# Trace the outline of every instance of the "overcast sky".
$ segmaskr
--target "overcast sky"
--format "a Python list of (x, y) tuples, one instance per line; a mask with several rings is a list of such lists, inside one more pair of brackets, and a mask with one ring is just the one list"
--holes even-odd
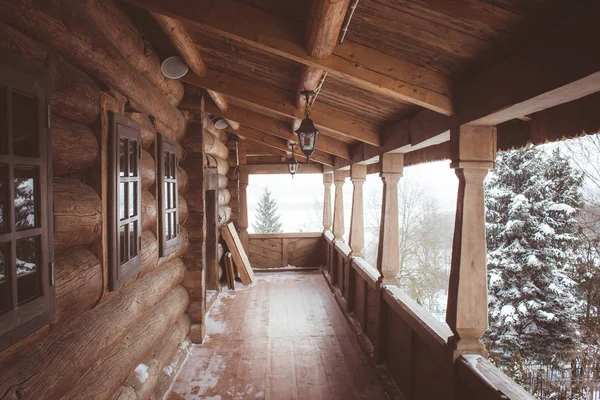
[[(249, 232), (253, 232), (252, 224), (254, 220), (256, 207), (265, 187), (269, 188), (278, 205), (284, 232), (322, 232), (322, 214), (324, 190), (321, 174), (298, 174), (293, 178), (285, 173), (280, 175), (250, 175), (248, 191)], [(404, 168), (404, 178), (411, 184), (422, 186), (436, 197), (440, 206), (446, 209), (453, 210), (455, 206), (458, 181), (448, 161), (443, 161)], [(382, 188), (381, 180), (377, 173), (367, 177), (364, 187), (365, 213), (374, 207), (374, 199), (380, 199)], [(344, 198), (345, 220), (346, 230), (349, 226), (352, 191), (352, 184), (349, 178), (344, 185)], [(332, 185), (332, 202), (333, 192), (334, 185)]]

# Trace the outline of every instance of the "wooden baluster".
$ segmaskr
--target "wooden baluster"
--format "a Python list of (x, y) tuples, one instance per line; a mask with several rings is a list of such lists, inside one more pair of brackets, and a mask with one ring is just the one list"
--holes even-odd
[(484, 198), (484, 180), (489, 169), (494, 167), (496, 151), (496, 127), (484, 127), (462, 126), (451, 131), (452, 165), (459, 179), (459, 183), (450, 279), (446, 320), (454, 335), (450, 342), (454, 350), (454, 359), (463, 354), (478, 354), (487, 355), (485, 348), (480, 339), (488, 326), (488, 306), (486, 244)]
[(380, 228), (377, 267), (381, 274), (376, 289), (376, 326), (377, 332), (374, 345), (375, 349), (375, 362), (379, 364), (384, 362), (387, 346), (387, 336), (388, 324), (387, 320), (388, 308), (383, 298), (383, 289), (386, 284), (397, 284), (397, 275), (399, 271), (399, 230), (398, 207), (398, 183), (402, 175), (404, 162), (403, 154), (388, 154), (380, 156), (380, 174), (383, 184), (382, 206)]
[(396, 284), (396, 276), (399, 271), (399, 233), (398, 210), (398, 182), (402, 175), (404, 160), (403, 154), (383, 154), (380, 159), (380, 173), (383, 183), (383, 191), (379, 241), (377, 264), (377, 268), (381, 272), (383, 284)]
[(367, 166), (357, 164), (352, 166), (351, 171), (351, 180), (353, 184), (353, 193), (349, 242), (353, 255), (359, 255), (362, 251), (364, 247), (364, 223), (363, 200), (363, 185), (366, 179), (367, 171)]
[(336, 240), (343, 240), (344, 228), (343, 198), (343, 186), (346, 176), (346, 172), (341, 170), (336, 170), (333, 175), (335, 187), (335, 197), (333, 227), (333, 233)]
[(333, 173), (323, 173), (324, 195), (323, 218), (323, 230), (326, 231), (331, 230), (332, 223), (331, 206), (331, 186), (333, 182)]

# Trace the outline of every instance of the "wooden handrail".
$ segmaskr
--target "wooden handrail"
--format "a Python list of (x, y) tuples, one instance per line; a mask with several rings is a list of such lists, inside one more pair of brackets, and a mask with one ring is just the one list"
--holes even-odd
[(352, 266), (357, 272), (367, 283), (372, 289), (375, 289), (378, 280), (381, 275), (378, 270), (363, 259), (359, 257), (353, 257), (351, 263)]
[(480, 355), (463, 355), (457, 360), (456, 365), (459, 378), (462, 384), (466, 384), (476, 394), (478, 398), (494, 400), (532, 400), (536, 399), (522, 387), (497, 368), (486, 358)]
[(335, 243), (335, 247), (336, 251), (337, 251), (347, 258), (349, 257), (352, 251), (350, 247), (345, 243), (341, 241), (336, 241)]
[(453, 335), (452, 331), (445, 325), (441, 323), (430, 313), (415, 301), (397, 287), (392, 285), (386, 285), (384, 288), (384, 298), (387, 303), (411, 328), (415, 332), (432, 347), (439, 347), (439, 351), (449, 351), (449, 347), (447, 346), (448, 338)]
[(257, 234), (249, 234), (249, 238), (260, 239), (286, 238), (318, 238), (324, 235), (322, 232), (312, 232), (308, 233), (301, 232), (297, 233), (279, 233)]

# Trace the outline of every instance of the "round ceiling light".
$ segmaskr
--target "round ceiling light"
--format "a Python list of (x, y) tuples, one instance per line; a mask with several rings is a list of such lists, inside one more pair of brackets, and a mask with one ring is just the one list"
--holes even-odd
[(185, 62), (181, 57), (173, 56), (175, 57), (170, 57), (164, 60), (161, 65), (161, 71), (163, 75), (170, 79), (178, 79), (183, 77), (188, 71), (188, 66)]
[(220, 117), (214, 116), (212, 118), (212, 122), (213, 122), (216, 128), (220, 130), (225, 129), (229, 127), (229, 125), (226, 120)]

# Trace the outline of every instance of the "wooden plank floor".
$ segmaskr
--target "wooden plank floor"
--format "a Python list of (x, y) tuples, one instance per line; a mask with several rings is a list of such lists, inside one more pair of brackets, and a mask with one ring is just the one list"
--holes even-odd
[(367, 358), (364, 354), (320, 272), (301, 272), (259, 273), (253, 287), (227, 293), (216, 301), (207, 318), (207, 341), (201, 345), (195, 345), (167, 397), (169, 400), (190, 399), (225, 400), (229, 399), (306, 400), (368, 399), (375, 400), (387, 398)]

